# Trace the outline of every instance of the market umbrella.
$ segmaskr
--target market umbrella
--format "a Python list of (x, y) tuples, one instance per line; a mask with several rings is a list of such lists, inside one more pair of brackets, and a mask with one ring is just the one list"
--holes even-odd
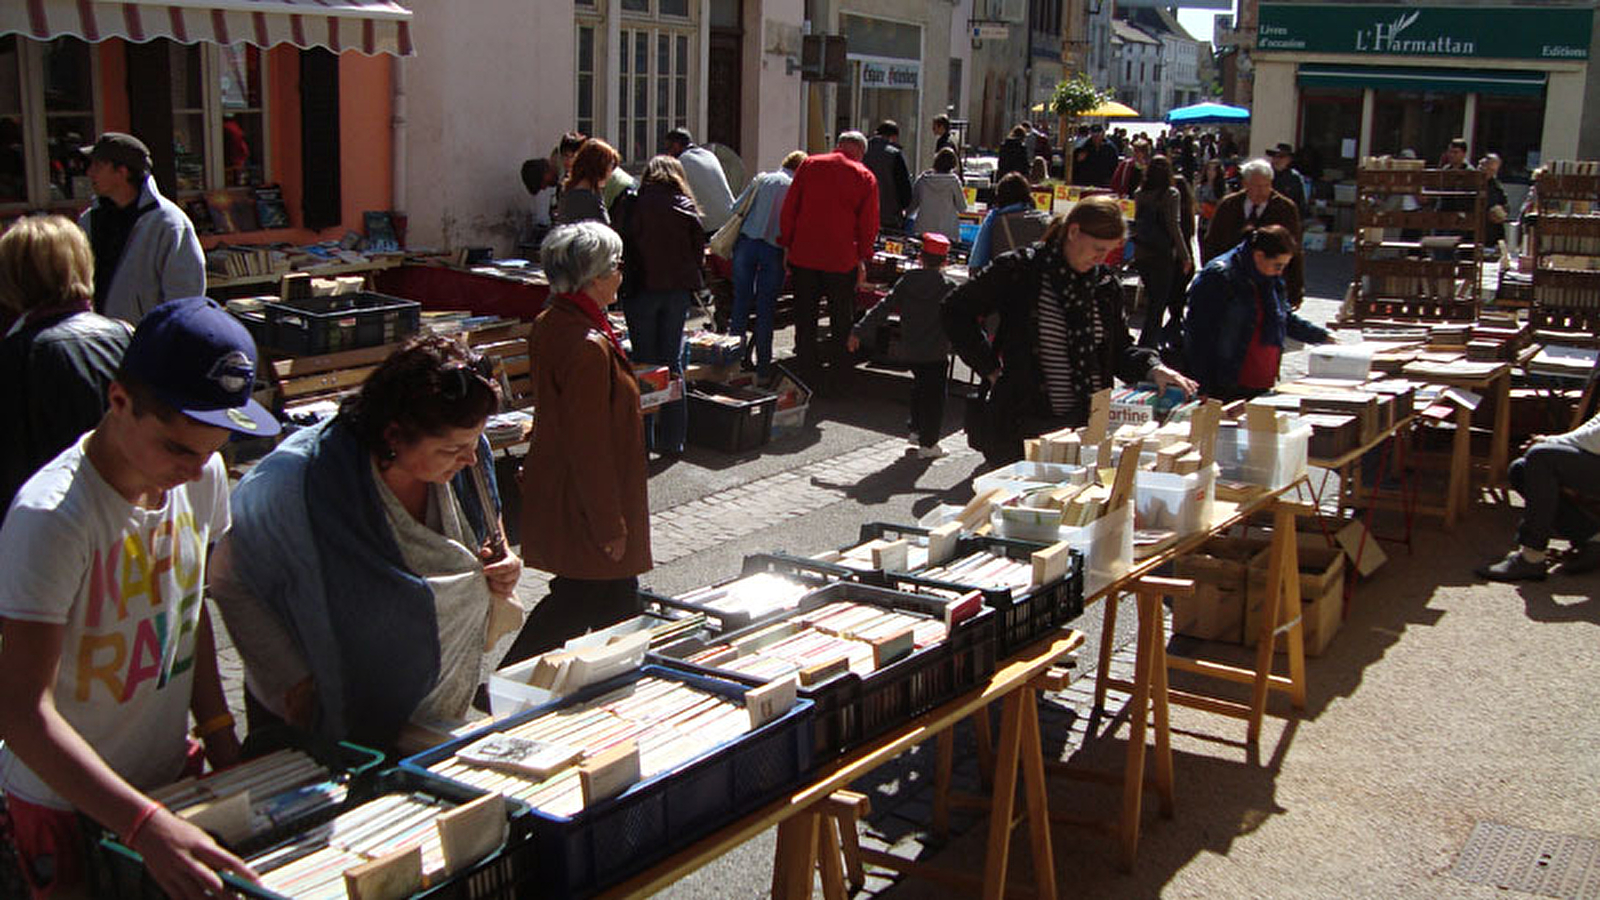
[(1140, 115), (1138, 111), (1122, 103), (1112, 100), (1106, 100), (1093, 109), (1080, 115), (1086, 117), (1136, 117)]
[(1248, 109), (1210, 102), (1205, 102), (1173, 109), (1166, 116), (1165, 120), (1170, 124), (1228, 124), (1249, 122), (1251, 115)]

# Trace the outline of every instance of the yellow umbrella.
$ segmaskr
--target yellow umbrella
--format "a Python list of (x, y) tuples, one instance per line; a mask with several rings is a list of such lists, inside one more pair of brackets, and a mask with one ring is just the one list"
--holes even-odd
[(1112, 100), (1107, 100), (1094, 109), (1080, 115), (1088, 117), (1139, 117), (1138, 111), (1122, 103)]
[(1034, 105), (1030, 108), (1032, 112), (1044, 112), (1048, 106), (1045, 102), (1041, 102)]

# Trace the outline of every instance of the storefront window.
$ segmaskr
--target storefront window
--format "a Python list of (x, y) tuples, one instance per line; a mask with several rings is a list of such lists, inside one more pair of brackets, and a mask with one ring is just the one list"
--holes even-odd
[(42, 44), (45, 128), (49, 163), (50, 200), (88, 200), (92, 192), (86, 176), (87, 164), (79, 149), (95, 139), (93, 78), (90, 45), (76, 38), (62, 37)]
[(257, 185), (264, 182), (264, 109), (260, 50), (250, 45), (233, 45), (220, 48), (219, 87), (222, 117), (225, 184), (229, 186)]
[(847, 36), (851, 62), (850, 102), (839, 101), (836, 133), (853, 128), (871, 136), (882, 120), (893, 120), (899, 125), (901, 146), (910, 166), (918, 159), (918, 146), (925, 126), (920, 122), (918, 113), (922, 91), (921, 30), (918, 26), (846, 14), (840, 16), (841, 31)]
[(1373, 155), (1397, 155), (1403, 150), (1410, 149), (1430, 167), (1438, 164), (1450, 140), (1462, 136), (1464, 117), (1464, 95), (1408, 91), (1377, 91), (1375, 97), (1372, 142)]
[(1471, 142), (1472, 152), (1479, 158), (1491, 152), (1499, 154), (1503, 158), (1500, 178), (1504, 181), (1524, 181), (1531, 177), (1531, 170), (1538, 167), (1545, 112), (1543, 98), (1525, 97), (1501, 97), (1480, 95), (1477, 102), (1475, 132)]
[(183, 45), (169, 41), (168, 50), (176, 186), (178, 191), (203, 192), (207, 187), (205, 176), (206, 136), (201, 45)]
[(19, 41), (14, 35), (0, 36), (0, 203), (26, 202), (27, 197), (27, 183), (24, 147)]
[(1306, 167), (1312, 170), (1302, 173), (1316, 179), (1339, 180), (1354, 176), (1361, 121), (1362, 97), (1359, 92), (1311, 88), (1302, 91), (1302, 132), (1297, 144)]

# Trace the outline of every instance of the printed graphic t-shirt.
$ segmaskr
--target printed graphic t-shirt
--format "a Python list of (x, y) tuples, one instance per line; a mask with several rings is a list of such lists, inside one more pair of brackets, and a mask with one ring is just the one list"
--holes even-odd
[[(207, 547), (230, 527), (226, 471), (220, 456), (213, 454), (199, 479), (168, 491), (160, 509), (145, 509), (129, 503), (104, 480), (85, 454), (87, 435), (42, 468), (21, 488), (0, 530), (0, 616), (23, 621), (60, 624), (66, 627), (53, 699), (59, 712), (119, 775), (141, 790), (174, 781), (182, 769)], [(37, 804), (64, 809), (71, 807), (7, 749), (0, 750), (0, 790)]]

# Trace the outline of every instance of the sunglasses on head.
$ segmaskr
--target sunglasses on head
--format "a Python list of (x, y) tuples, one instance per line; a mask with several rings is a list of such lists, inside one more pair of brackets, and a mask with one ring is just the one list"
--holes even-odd
[(471, 387), (471, 379), (475, 378), (493, 393), (495, 386), (493, 360), (481, 355), (474, 355), (466, 361), (453, 363), (445, 367), (441, 374), (441, 396), (448, 401), (459, 401), (465, 399)]

